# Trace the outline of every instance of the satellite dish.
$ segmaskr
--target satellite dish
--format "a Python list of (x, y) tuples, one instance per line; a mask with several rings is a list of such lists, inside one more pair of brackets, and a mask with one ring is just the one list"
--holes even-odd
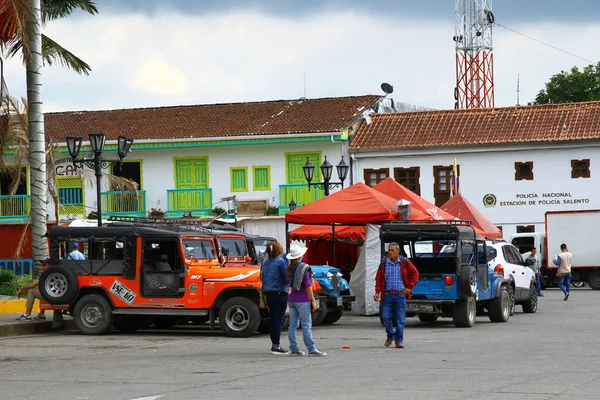
[(393, 86), (388, 83), (385, 83), (385, 82), (381, 84), (381, 90), (387, 94), (391, 94), (393, 91)]

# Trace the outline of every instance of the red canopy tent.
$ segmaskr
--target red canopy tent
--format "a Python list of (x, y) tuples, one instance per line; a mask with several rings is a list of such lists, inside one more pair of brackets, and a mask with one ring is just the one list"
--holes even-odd
[(449, 199), (441, 208), (462, 220), (467, 220), (471, 221), (472, 225), (484, 232), (484, 236), (488, 239), (498, 239), (503, 237), (502, 231), (497, 227), (476, 208), (473, 204), (468, 201), (460, 194), (458, 194)]
[(395, 200), (382, 192), (376, 191), (362, 183), (358, 183), (349, 187), (316, 201), (289, 212), (285, 216), (285, 221), (289, 223), (306, 224), (359, 224), (396, 219), (398, 210)]
[(373, 189), (381, 192), (397, 200), (405, 199), (411, 202), (411, 214), (417, 212), (422, 212), (430, 217), (426, 219), (443, 220), (456, 220), (455, 216), (441, 209), (405, 187), (390, 177), (389, 177), (374, 186)]
[[(311, 239), (308, 245), (309, 249), (305, 261), (315, 265), (328, 263), (335, 266), (338, 261), (345, 265), (338, 265), (344, 270), (354, 267), (359, 251), (351, 251), (350, 247), (358, 248), (353, 244), (361, 243), (365, 239), (366, 231), (365, 224), (397, 219), (398, 207), (394, 199), (361, 183), (357, 183), (345, 189), (297, 209), (286, 214), (285, 218), (287, 231), (287, 223), (294, 223), (306, 225), (291, 231), (289, 238), (297, 240)], [(411, 215), (411, 219), (433, 219), (416, 209)], [(336, 241), (345, 241), (345, 244), (340, 243), (336, 245)], [(345, 263), (342, 257), (349, 258)], [(334, 229), (336, 240), (332, 240), (334, 236)]]

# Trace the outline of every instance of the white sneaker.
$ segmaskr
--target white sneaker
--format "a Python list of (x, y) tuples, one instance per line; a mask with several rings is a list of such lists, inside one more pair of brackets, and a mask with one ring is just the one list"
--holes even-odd
[(320, 352), (319, 350), (315, 350), (311, 352), (309, 352), (308, 356), (311, 357), (323, 357), (327, 356), (327, 353), (323, 352)]

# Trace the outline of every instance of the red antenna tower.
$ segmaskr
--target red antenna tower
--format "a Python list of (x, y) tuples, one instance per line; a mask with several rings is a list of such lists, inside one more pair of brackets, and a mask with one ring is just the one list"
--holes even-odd
[(455, 0), (455, 35), (453, 39), (455, 43), (456, 53), (456, 86), (454, 90), (455, 108), (467, 109), (474, 108), (494, 108), (494, 79), (492, 33), (492, 28), (494, 21), (494, 16), (492, 12), (492, 0)]

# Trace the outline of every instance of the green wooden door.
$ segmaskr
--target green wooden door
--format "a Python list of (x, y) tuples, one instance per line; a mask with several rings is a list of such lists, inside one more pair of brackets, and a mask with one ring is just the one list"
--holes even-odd
[(208, 188), (208, 158), (199, 158), (197, 159), (188, 159), (176, 160), (176, 189), (203, 189)]
[(320, 153), (296, 153), (292, 154), (287, 154), (287, 184), (305, 184), (307, 183), (304, 176), (303, 168), (308, 158), (315, 167), (314, 171), (313, 182), (317, 182), (321, 181), (321, 172), (319, 167), (321, 163), (320, 158)]

